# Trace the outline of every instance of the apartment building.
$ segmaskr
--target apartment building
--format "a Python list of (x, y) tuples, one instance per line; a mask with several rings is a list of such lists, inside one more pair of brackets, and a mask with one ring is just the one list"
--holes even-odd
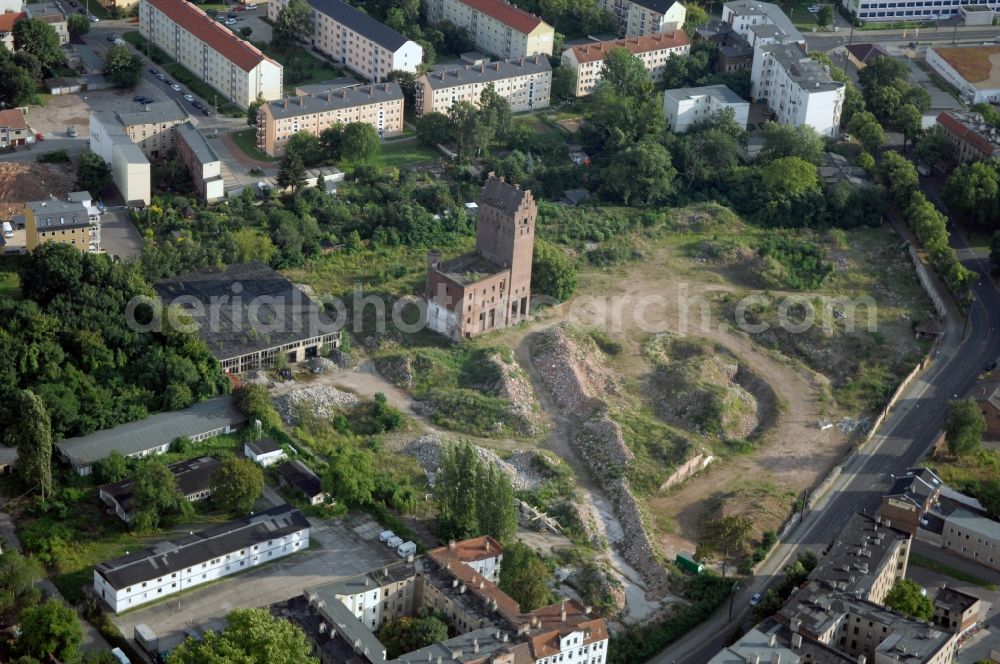
[(416, 79), (415, 112), (418, 117), (430, 112), (447, 113), (456, 102), (463, 101), (478, 105), (483, 91), (492, 83), (496, 92), (510, 103), (512, 111), (517, 112), (547, 108), (550, 103), (552, 73), (548, 58), (539, 54), (532, 57), (473, 65), (446, 65), (435, 68)]
[(52, 2), (43, 2), (29, 3), (25, 4), (22, 10), (26, 14), (27, 18), (35, 19), (48, 24), (54, 29), (60, 40), (60, 44), (64, 45), (69, 43), (70, 39), (68, 28), (67, 16), (59, 4)]
[(9, 110), (0, 110), (0, 148), (24, 145), (32, 135), (31, 131), (24, 117), (23, 112), (19, 109), (11, 109)]
[(24, 213), (26, 237), (26, 249), (30, 253), (41, 244), (47, 242), (54, 242), (71, 245), (80, 251), (95, 253), (100, 251), (100, 222), (92, 217), (87, 206), (81, 202), (73, 200), (48, 200), (48, 201), (27, 202)]
[(956, 17), (963, 6), (988, 9), (996, 5), (988, 0), (904, 0), (891, 1), (883, 0), (841, 0), (842, 5), (852, 14), (865, 22), (935, 21)]
[(14, 53), (13, 27), (16, 22), (23, 19), (27, 16), (24, 12), (16, 11), (8, 11), (6, 12), (0, 12), (0, 42), (9, 52)]
[(682, 29), (686, 18), (686, 7), (677, 0), (643, 0), (639, 2), (631, 0), (598, 0), (598, 5), (607, 12), (613, 15), (616, 20), (618, 35), (624, 37), (635, 37), (664, 32), (671, 32)]
[[(499, 572), (503, 557), (503, 548), (494, 538), (488, 535), (458, 542), (453, 540), (448, 543), (447, 548), (448, 554), (493, 583), (499, 583)], [(444, 551), (445, 547), (441, 547), (439, 551)]]
[(750, 104), (726, 86), (720, 85), (673, 89), (664, 92), (664, 108), (668, 127), (675, 133), (683, 133), (695, 124), (708, 121), (727, 109), (732, 109), (736, 121), (744, 130), (747, 126)]
[(995, 570), (1000, 570), (1000, 523), (959, 507), (945, 518), (942, 536), (942, 548)]
[(478, 49), (501, 58), (520, 58), (537, 55), (552, 55), (554, 43), (554, 29), (538, 17), (502, 0), (427, 0), (428, 20), (432, 25), (445, 20), (467, 30)]
[(89, 149), (106, 161), (111, 167), (114, 182), (126, 202), (149, 204), (151, 200), (151, 171), (150, 160), (164, 157), (176, 147), (177, 126), (188, 119), (187, 113), (174, 100), (146, 105), (141, 111), (128, 112), (110, 111), (91, 111)]
[[(313, 28), (310, 45), (328, 57), (373, 82), (382, 82), (393, 70), (415, 73), (423, 58), (423, 50), (421, 46), (363, 12), (341, 0), (308, 0), (312, 8)], [(275, 21), (288, 0), (273, 0), (267, 4), (268, 18)]]
[(834, 136), (838, 133), (845, 92), (844, 83), (834, 81), (823, 66), (809, 57), (802, 46), (794, 43), (776, 43), (755, 47), (751, 73), (751, 100), (765, 103), (774, 115), (774, 120), (780, 124), (796, 126), (805, 125), (813, 127), (820, 135)]
[(283, 505), (174, 540), (160, 542), (148, 548), (100, 563), (94, 567), (93, 580), (95, 595), (107, 604), (116, 614), (215, 580), (238, 573), (309, 548), (309, 523), (299, 511), (288, 505)]
[(351, 616), (369, 632), (377, 631), (382, 625), (416, 613), (414, 606), (416, 591), (416, 572), (412, 562), (400, 562), (363, 574), (345, 578), (329, 584), (306, 590), (305, 594), (311, 605), (321, 610), (338, 604), (347, 609)]
[(805, 47), (805, 39), (789, 18), (776, 4), (755, 0), (734, 0), (723, 5), (722, 22), (729, 24), (736, 33), (744, 37), (752, 48), (777, 43), (796, 43)]
[(1000, 65), (997, 61), (1000, 54), (1000, 45), (983, 45), (979, 46), (945, 47), (939, 46), (927, 48), (925, 58), (928, 65), (951, 85), (955, 87), (964, 99), (971, 104), (1000, 102)]
[(659, 33), (610, 41), (589, 43), (575, 46), (563, 52), (561, 59), (562, 64), (572, 69), (576, 76), (575, 96), (580, 97), (591, 93), (601, 79), (604, 60), (607, 53), (616, 48), (624, 48), (641, 60), (652, 81), (659, 82), (662, 78), (668, 59), (673, 56), (687, 56), (690, 52), (690, 43), (685, 32), (679, 29), (666, 33)]
[(957, 632), (962, 633), (974, 626), (982, 617), (984, 607), (979, 597), (947, 586), (942, 584), (932, 602), (934, 609), (932, 621), (937, 625)]
[(943, 485), (940, 478), (928, 468), (911, 468), (896, 478), (889, 490), (883, 497), (879, 513), (883, 518), (889, 521), (894, 528), (915, 535), (924, 517), (937, 502)]
[(317, 136), (324, 130), (335, 125), (362, 122), (373, 126), (380, 137), (390, 137), (402, 134), (404, 117), (404, 94), (396, 82), (376, 83), (378, 84), (359, 85), (292, 97), (266, 103), (259, 108), (256, 137), (257, 147), (271, 156), (282, 155), (288, 140), (297, 133), (305, 131)]
[(283, 90), (283, 73), (281, 65), (213, 19), (195, 5), (183, 0), (141, 0), (139, 8), (139, 26), (141, 34), (218, 92), (222, 98), (244, 109), (259, 97), (268, 100), (280, 98)]
[(177, 131), (176, 150), (178, 158), (186, 166), (201, 200), (206, 203), (214, 203), (224, 198), (224, 183), (221, 173), (221, 160), (206, 139), (189, 121), (178, 126)]
[[(175, 479), (177, 491), (190, 502), (201, 501), (211, 496), (212, 479), (222, 463), (211, 457), (201, 457), (171, 464), (166, 466)], [(134, 477), (100, 486), (99, 496), (115, 513), (124, 523), (130, 523), (134, 515)]]

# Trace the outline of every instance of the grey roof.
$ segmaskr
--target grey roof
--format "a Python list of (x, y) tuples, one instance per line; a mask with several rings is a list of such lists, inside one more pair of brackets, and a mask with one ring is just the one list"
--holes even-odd
[(976, 596), (945, 585), (939, 589), (933, 600), (935, 605), (941, 605), (959, 613), (963, 613), (981, 600)]
[(353, 7), (342, 0), (308, 0), (310, 5), (317, 11), (326, 15), (357, 33), (393, 52), (397, 50), (409, 40), (401, 34), (390, 28), (369, 15)]
[(89, 192), (85, 191), (80, 191), (76, 192), (70, 192), (67, 196), (67, 200), (70, 201), (79, 203), (84, 204), (87, 202), (92, 202), (93, 196)]
[(747, 104), (749, 103), (725, 85), (721, 84), (705, 86), (671, 89), (664, 92), (665, 96), (675, 100), (680, 101), (693, 97), (707, 96), (718, 97), (727, 103), (732, 104)]
[(910, 499), (922, 509), (929, 507), (926, 503), (932, 497), (939, 492), (942, 485), (940, 478), (928, 468), (910, 468), (904, 474), (896, 478), (890, 489), (885, 495)]
[(119, 589), (163, 576), (240, 549), (297, 532), (309, 527), (309, 521), (296, 509), (286, 504), (263, 512), (239, 519), (171, 541), (162, 541), (151, 547), (97, 564), (94, 569), (114, 588)]
[(842, 529), (827, 554), (820, 559), (809, 578), (823, 583), (826, 587), (849, 593), (858, 592), (860, 597), (868, 597), (879, 571), (888, 563), (897, 547), (911, 539), (910, 534), (885, 525), (869, 515), (855, 513)]
[(788, 44), (771, 44), (759, 47), (760, 51), (770, 53), (777, 62), (787, 71), (790, 78), (804, 90), (811, 92), (827, 91), (839, 89), (844, 87), (844, 83), (833, 81), (828, 71), (818, 62), (809, 57), (803, 47), (795, 43)]
[(385, 662), (385, 647), (377, 638), (337, 597), (337, 592), (333, 584), (329, 584), (304, 591), (310, 603), (319, 602), (318, 611), (332, 623), (332, 628), (351, 646), (355, 652), (363, 654), (367, 661), (377, 664)]
[(467, 662), (487, 661), (490, 655), (502, 652), (513, 647), (506, 632), (491, 628), (483, 628), (460, 635), (402, 655), (390, 662), (394, 664), (423, 664), (429, 662), (438, 662), (442, 664), (463, 664)]
[(540, 73), (552, 70), (547, 56), (541, 55), (536, 55), (523, 58), (497, 61), (482, 65), (445, 65), (434, 68), (424, 75), (432, 89), (442, 89), (474, 83), (485, 83), (515, 77)]
[(236, 409), (229, 396), (223, 396), (198, 403), (184, 410), (159, 413), (142, 420), (125, 424), (85, 436), (59, 441), (56, 445), (62, 455), (75, 466), (88, 466), (110, 455), (113, 450), (127, 456), (137, 454), (170, 443), (178, 438), (199, 435), (220, 428), (241, 423), (246, 417)]
[(310, 95), (323, 93), (332, 90), (337, 90), (346, 87), (353, 87), (361, 84), (357, 79), (349, 76), (344, 76), (313, 84), (296, 85), (295, 90), (295, 95)]
[(82, 203), (65, 200), (34, 201), (26, 204), (35, 216), (38, 230), (45, 231), (61, 228), (75, 228), (86, 227), (91, 224), (87, 209)]
[[(155, 284), (155, 288), (166, 306), (182, 295), (189, 300), (184, 305), (199, 327), (199, 334), (215, 357), (222, 360), (299, 341), (324, 334), (332, 334), (340, 328), (304, 292), (271, 268), (259, 263), (235, 264), (222, 269), (208, 269), (175, 277)], [(226, 305), (212, 304), (212, 298), (228, 297)], [(233, 304), (234, 288), (239, 285), (239, 303)], [(190, 298), (197, 300), (201, 307), (193, 307)]]
[(509, 269), (477, 253), (469, 253), (441, 263), (437, 268), (437, 272), (446, 276), (457, 284), (464, 286), (479, 281), (488, 276), (503, 272)]
[(255, 454), (260, 455), (282, 450), (282, 446), (273, 439), (268, 437), (248, 442), (246, 444)]
[[(177, 489), (183, 496), (187, 497), (208, 490), (211, 485), (212, 478), (221, 465), (220, 461), (211, 457), (201, 457), (171, 464), (166, 467), (175, 477)], [(122, 509), (129, 511), (133, 503), (133, 490), (134, 478), (128, 478), (121, 481), (101, 486), (101, 492), (112, 498)]]
[[(801, 664), (806, 661), (812, 664), (856, 664), (857, 659), (846, 656), (821, 643), (804, 638), (799, 646), (793, 649), (791, 645), (792, 631), (772, 618), (768, 618), (710, 660), (707, 664), (743, 664), (756, 660), (763, 663), (778, 661), (782, 664)], [(771, 659), (776, 656), (781, 659)]]
[(725, 7), (730, 8), (737, 16), (750, 16), (754, 15), (767, 17), (770, 23), (776, 26), (789, 37), (789, 41), (800, 42), (805, 39), (789, 18), (777, 4), (755, 0), (734, 0), (726, 3)]
[(366, 105), (404, 99), (404, 95), (399, 85), (394, 82), (361, 85), (356, 82), (352, 87), (336, 87), (312, 94), (270, 101), (266, 104), (274, 118), (280, 119)]
[(178, 134), (191, 149), (196, 157), (202, 165), (209, 163), (221, 161), (214, 150), (202, 134), (190, 122), (186, 122), (177, 126)]
[(665, 14), (674, 4), (681, 4), (676, 0), (631, 0), (636, 4), (660, 14)]
[(978, 515), (961, 508), (959, 508), (946, 517), (945, 524), (960, 527), (968, 531), (981, 535), (994, 541), (1000, 541), (1000, 523)]
[(322, 493), (322, 488), (320, 479), (313, 471), (300, 460), (294, 460), (280, 464), (277, 468), (277, 471), (287, 482), (305, 495), (310, 498), (314, 497)]
[(0, 445), (0, 465), (7, 465), (12, 464), (18, 459), (18, 452), (16, 448)]
[(183, 122), (188, 118), (188, 113), (174, 100), (145, 104), (143, 110), (122, 112), (117, 110), (115, 114), (124, 127), (150, 123)]
[(85, 68), (88, 73), (101, 73), (103, 70), (104, 63), (102, 58), (96, 54), (94, 50), (88, 46), (83, 44), (75, 45), (76, 50), (84, 64)]
[(24, 5), (24, 10), (30, 18), (36, 18), (61, 16), (64, 20), (66, 16), (65, 12), (55, 3), (39, 2), (34, 3), (28, 3)]
[(148, 160), (140, 148), (133, 143), (125, 131), (125, 128), (118, 113), (114, 111), (101, 111), (92, 113), (92, 118), (96, 117), (107, 132), (115, 147), (125, 158), (130, 164), (149, 164)]

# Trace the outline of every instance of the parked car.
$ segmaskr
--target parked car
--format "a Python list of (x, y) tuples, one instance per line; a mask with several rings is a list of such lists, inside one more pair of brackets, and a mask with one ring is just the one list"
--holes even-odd
[(193, 102), (194, 100), (194, 96), (190, 94), (186, 94), (182, 96), (186, 101)]
[(160, 75), (157, 69), (153, 68), (150, 68), (149, 71), (150, 74), (155, 76), (159, 76)]
[(224, 20), (224, 24), (228, 26), (232, 26), (236, 24), (236, 19), (231, 18)]
[(74, 0), (69, 0), (69, 5), (72, 7), (77, 7), (78, 5), (78, 3)]
[(117, 37), (114, 33), (107, 35), (106, 39), (110, 42), (114, 42)]
[(38, 131), (35, 135), (36, 140), (39, 141), (44, 141), (44, 137), (43, 133), (39, 132)]
[(762, 593), (758, 592), (754, 593), (750, 601), (751, 606), (756, 606), (761, 602), (763, 598)]
[(95, 23), (99, 22), (99, 18), (93, 15), (89, 15), (88, 17), (89, 21)]
[(156, 76), (157, 79), (163, 82), (166, 82), (167, 80), (166, 76), (165, 76), (162, 74), (158, 73)]
[(67, 129), (67, 135), (72, 138), (74, 138), (78, 136), (78, 132), (76, 127), (74, 125), (70, 125)]
[(207, 116), (211, 116), (211, 113), (209, 109), (207, 108), (203, 108), (202, 111), (203, 115)]
[(230, 12), (227, 14), (227, 18), (234, 19), (238, 18), (237, 17), (237, 14), (234, 12)]
[(85, 14), (87, 13), (85, 8), (80, 7), (82, 8), (77, 9), (78, 13), (86, 15)]
[(200, 110), (204, 108), (203, 104), (196, 100), (192, 102), (192, 106), (195, 108)]
[(145, 97), (142, 95), (134, 95), (132, 99), (133, 102), (141, 103), (144, 101)]
[(279, 370), (279, 376), (284, 380), (292, 380), (292, 373), (290, 369), (287, 368)]
[(257, 9), (257, 4), (255, 3), (248, 3), (245, 7), (246, 10), (253, 10)]
[(171, 84), (170, 87), (173, 91), (177, 92), (181, 92), (181, 88), (179, 85), (175, 84)]

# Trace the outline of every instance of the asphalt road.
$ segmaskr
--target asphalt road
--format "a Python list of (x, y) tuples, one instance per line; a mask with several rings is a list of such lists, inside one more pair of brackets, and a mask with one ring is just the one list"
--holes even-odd
[(931, 44), (951, 45), (953, 43), (962, 45), (981, 44), (985, 42), (991, 42), (1000, 37), (1000, 27), (989, 26), (979, 27), (966, 27), (940, 26), (942, 27), (902, 30), (855, 30), (852, 35), (849, 28), (842, 28), (837, 32), (820, 32), (804, 34), (809, 49), (824, 51), (849, 43), (860, 44), (858, 43), (916, 42), (921, 46)]
[[(938, 355), (927, 370), (913, 382), (866, 449), (852, 460), (827, 495), (819, 500), (800, 523), (782, 538), (782, 542), (743, 589), (736, 593), (732, 620), (728, 620), (729, 606), (725, 605), (710, 619), (652, 659), (655, 664), (704, 664), (720, 650), (724, 638), (751, 620), (750, 596), (755, 592), (762, 592), (780, 577), (780, 569), (803, 549), (819, 552), (835, 539), (845, 522), (856, 512), (874, 513), (878, 509), (883, 491), (888, 488), (892, 473), (900, 473), (917, 464), (928, 451), (943, 427), (947, 401), (957, 395), (963, 396), (970, 390), (980, 371), (1000, 354), (997, 331), (1000, 320), (1000, 295), (990, 280), (988, 259), (975, 256), (958, 233), (952, 233), (952, 243), (966, 267), (978, 273), (979, 278), (974, 288), (976, 299), (968, 314), (968, 323), (960, 314), (949, 321), (948, 334)], [(937, 205), (941, 205), (934, 191), (927, 190), (927, 194)]]

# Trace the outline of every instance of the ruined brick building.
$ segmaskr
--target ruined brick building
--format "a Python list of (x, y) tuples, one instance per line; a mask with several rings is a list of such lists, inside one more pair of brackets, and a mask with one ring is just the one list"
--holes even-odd
[(429, 251), (426, 292), (427, 302), (427, 323), (430, 328), (455, 340), (472, 337), (496, 329), (513, 325), (526, 318), (529, 308), (533, 248), (537, 207), (530, 191), (508, 183), (491, 172), (477, 199), (476, 227), (476, 251), (448, 261), (442, 261), (440, 251)]

